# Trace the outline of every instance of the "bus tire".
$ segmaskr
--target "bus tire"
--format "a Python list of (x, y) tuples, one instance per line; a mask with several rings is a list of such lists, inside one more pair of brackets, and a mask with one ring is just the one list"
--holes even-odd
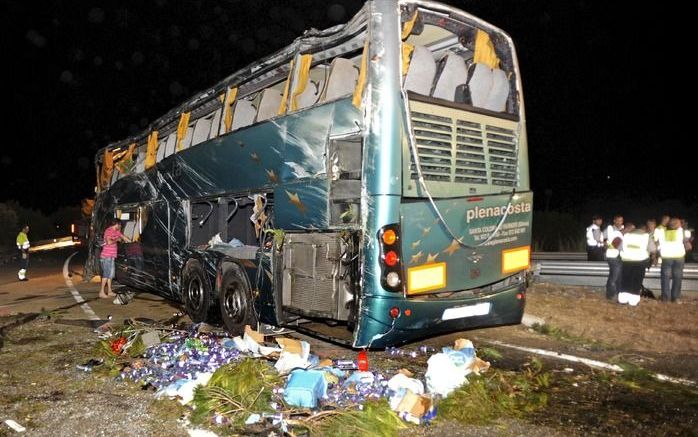
[(257, 319), (254, 307), (254, 303), (252, 294), (247, 282), (239, 268), (234, 267), (228, 269), (223, 276), (219, 295), (221, 315), (223, 322), (227, 331), (233, 335), (242, 335), (244, 331), (245, 325), (249, 325), (256, 330)]
[(212, 297), (209, 283), (206, 279), (205, 273), (201, 264), (198, 260), (189, 260), (183, 269), (182, 278), (183, 288), (182, 295), (185, 311), (194, 323), (203, 322), (207, 320), (212, 301)]

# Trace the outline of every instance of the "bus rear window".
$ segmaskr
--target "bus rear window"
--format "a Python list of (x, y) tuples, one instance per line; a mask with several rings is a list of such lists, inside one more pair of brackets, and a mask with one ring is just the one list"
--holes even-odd
[(423, 96), (469, 106), (490, 112), (516, 114), (517, 110), (516, 93), (513, 92), (515, 80), (513, 73), (511, 51), (502, 36), (460, 23), (454, 20), (447, 20), (442, 17), (431, 16), (420, 9), (410, 34), (403, 43), (403, 53), (405, 66), (404, 87), (409, 92)]

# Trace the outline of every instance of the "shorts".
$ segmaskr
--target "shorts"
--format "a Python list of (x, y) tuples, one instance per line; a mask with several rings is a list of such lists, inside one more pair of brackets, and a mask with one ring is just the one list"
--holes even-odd
[(115, 275), (115, 258), (100, 258), (100, 262), (102, 275), (102, 279), (113, 279)]

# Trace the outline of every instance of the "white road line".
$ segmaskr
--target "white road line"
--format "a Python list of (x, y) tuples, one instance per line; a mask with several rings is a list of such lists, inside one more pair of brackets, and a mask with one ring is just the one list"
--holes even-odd
[[(567, 361), (585, 364), (591, 367), (600, 368), (619, 372), (623, 372), (623, 368), (617, 365), (605, 362), (576, 356), (537, 348), (531, 348), (509, 344), (495, 340), (489, 340), (488, 342), (504, 347), (518, 350)], [(681, 384), (690, 386), (694, 386), (698, 385), (696, 382), (688, 379), (671, 377), (667, 375), (656, 373), (652, 375), (658, 380)]]
[(63, 268), (63, 275), (66, 285), (69, 289), (73, 297), (77, 303), (83, 303), (80, 306), (86, 314), (90, 320), (101, 320), (97, 315), (86, 302), (74, 285), (69, 273), (69, 266), (70, 260), (79, 252), (75, 252), (66, 259)]

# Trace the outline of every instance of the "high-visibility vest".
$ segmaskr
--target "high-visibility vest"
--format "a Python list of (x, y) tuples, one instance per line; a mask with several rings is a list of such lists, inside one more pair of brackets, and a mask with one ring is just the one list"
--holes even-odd
[(30, 245), (27, 234), (24, 232), (19, 232), (16, 239), (17, 248), (20, 250), (25, 250), (29, 249)]
[(617, 258), (620, 253), (619, 249), (615, 248), (612, 243), (616, 237), (623, 239), (623, 235), (621, 229), (617, 229), (613, 226), (609, 225), (606, 230), (607, 247), (606, 254), (606, 258), (609, 259)]
[(596, 239), (596, 235), (601, 236), (601, 231), (598, 225), (592, 224), (586, 228), (586, 234), (587, 246), (599, 247), (603, 245), (602, 242)]
[(684, 244), (684, 239), (685, 237), (683, 228), (680, 227), (674, 230), (668, 229), (664, 230), (660, 235), (659, 244), (659, 252), (661, 257), (665, 259), (675, 259), (682, 258), (686, 255)]
[(649, 257), (648, 245), (650, 237), (648, 233), (640, 231), (634, 231), (624, 235), (622, 246), (620, 253), (621, 259), (624, 261), (646, 261)]

